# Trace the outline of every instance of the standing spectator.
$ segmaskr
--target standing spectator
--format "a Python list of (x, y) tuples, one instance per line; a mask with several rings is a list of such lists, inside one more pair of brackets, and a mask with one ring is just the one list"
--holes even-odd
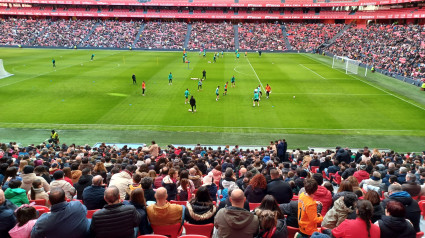
[(151, 225), (159, 226), (164, 225), (171, 225), (178, 224), (182, 223), (182, 217), (183, 207), (179, 205), (175, 204), (170, 204), (167, 200), (168, 194), (165, 188), (161, 187), (156, 190), (155, 198), (157, 202), (154, 204), (147, 207), (147, 211), (149, 222), (150, 220)]
[(242, 190), (236, 189), (231, 193), (230, 200), (233, 205), (220, 210), (217, 214), (215, 219), (214, 224), (218, 231), (218, 235), (223, 238), (237, 237), (240, 238), (252, 238), (258, 231), (259, 221), (257, 216), (244, 209), (244, 203), (246, 199)]
[(9, 184), (9, 188), (4, 192), (5, 198), (17, 206), (21, 206), (23, 204), (29, 204), (29, 201), (25, 190), (21, 188), (20, 187), (22, 183), (21, 181), (13, 179), (14, 180), (10, 180)]
[(9, 235), (13, 238), (19, 238), (30, 237), (31, 231), (33, 227), (37, 220), (36, 219), (37, 212), (35, 208), (28, 205), (22, 205), (22, 206), (18, 208), (15, 212), (17, 220), (18, 223), (9, 231)]
[(146, 205), (146, 201), (144, 195), (143, 189), (139, 188), (137, 188), (131, 192), (130, 197), (130, 204), (134, 206), (139, 214), (140, 214), (141, 218), (139, 225), (139, 232), (141, 235), (150, 234), (152, 233), (152, 229), (149, 223), (147, 218)]
[(282, 178), (280, 177), (279, 173), (276, 168), (275, 170), (274, 168), (270, 170), (271, 181), (267, 184), (267, 194), (269, 194), (273, 196), (276, 200), (278, 204), (289, 203), (293, 196), (292, 190), (288, 183), (284, 182)]
[(134, 238), (134, 227), (138, 226), (141, 220), (141, 215), (139, 214), (134, 206), (125, 205), (120, 202), (120, 193), (119, 189), (115, 186), (111, 186), (106, 189), (104, 194), (104, 198), (107, 203), (104, 208), (94, 213), (92, 219), (90, 227), (90, 231), (93, 236), (101, 238), (102, 237), (113, 237)]
[(85, 238), (88, 234), (89, 223), (86, 217), (87, 211), (86, 207), (82, 205), (79, 201), (66, 202), (65, 191), (61, 188), (57, 187), (53, 187), (50, 192), (49, 196), (49, 200), (52, 206), (50, 213), (45, 213), (40, 216), (35, 224), (31, 233), (31, 238), (48, 238), (52, 237), (71, 238)]
[(82, 171), (82, 175), (74, 186), (77, 192), (77, 199), (81, 200), (83, 197), (83, 193), (85, 189), (86, 188), (92, 185), (92, 181), (93, 177), (90, 173), (91, 172), (89, 168), (84, 168)]
[(284, 140), (279, 140), (277, 147), (277, 156), (279, 157), (279, 161), (282, 162), (286, 161), (285, 160), (287, 147), (286, 141), (283, 139)]
[(401, 203), (397, 201), (389, 201), (386, 206), (385, 212), (385, 216), (381, 216), (383, 217), (375, 223), (379, 226), (381, 234), (381, 238), (391, 237), (393, 238), (412, 237), (416, 237), (416, 232), (412, 224), (405, 218), (406, 212), (405, 206)]
[(312, 235), (317, 229), (317, 224), (322, 222), (323, 218), (320, 213), (322, 212), (318, 208), (318, 203), (314, 200), (313, 195), (317, 190), (318, 186), (317, 182), (313, 179), (305, 179), (304, 184), (305, 192), (301, 193), (298, 200), (298, 220), (300, 232), (294, 237), (308, 237)]
[(267, 183), (265, 177), (261, 174), (256, 174), (251, 180), (248, 186), (244, 192), (245, 196), (249, 203), (260, 203), (263, 199), (264, 197), (267, 193)]
[(126, 190), (129, 184), (132, 184), (132, 172), (136, 171), (135, 170), (132, 165), (127, 165), (125, 169), (119, 173), (113, 175), (111, 178), (109, 186), (115, 186), (119, 189), (120, 193), (121, 200), (125, 200)]
[(16, 223), (16, 219), (14, 215), (14, 211), (17, 207), (15, 205), (5, 198), (3, 190), (0, 189), (0, 237), (4, 237), (6, 238), (10, 237), (8, 233), (15, 225)]
[(82, 195), (82, 200), (84, 204), (87, 208), (89, 210), (101, 209), (102, 208), (107, 204), (105, 200), (104, 199), (104, 195), (105, 189), (102, 185), (102, 182), (103, 178), (99, 175), (93, 177), (91, 186), (84, 188)]
[(193, 224), (201, 225), (205, 224), (214, 223), (214, 218), (216, 214), (217, 210), (210, 197), (209, 192), (207, 188), (203, 186), (199, 188), (195, 195), (193, 199), (187, 203), (185, 211), (185, 219), (188, 223)]
[(150, 154), (152, 155), (150, 156), (157, 157), (159, 153), (159, 147), (154, 140), (153, 142), (152, 140), (151, 144), (148, 149)]

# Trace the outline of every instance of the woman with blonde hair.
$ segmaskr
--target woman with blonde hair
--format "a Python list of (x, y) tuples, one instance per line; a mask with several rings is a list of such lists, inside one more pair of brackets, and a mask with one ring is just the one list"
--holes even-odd
[(23, 172), (23, 170), (26, 165), (28, 165), (28, 162), (25, 160), (21, 160), (19, 166), (18, 170), (18, 174), (24, 173)]

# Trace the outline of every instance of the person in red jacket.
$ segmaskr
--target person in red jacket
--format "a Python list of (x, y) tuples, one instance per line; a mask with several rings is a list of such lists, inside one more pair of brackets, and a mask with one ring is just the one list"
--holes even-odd
[(321, 202), (317, 202), (313, 197), (314, 193), (318, 190), (318, 186), (317, 182), (313, 179), (304, 179), (304, 185), (305, 191), (300, 194), (298, 201), (298, 221), (300, 232), (296, 232), (295, 238), (306, 238), (310, 237), (313, 233), (317, 231), (317, 224), (321, 223), (323, 219), (320, 213), (322, 212), (318, 209), (318, 205)]
[[(321, 215), (324, 217), (332, 205), (333, 203), (333, 198), (331, 192), (323, 186), (320, 185), (323, 184), (323, 178), (322, 174), (318, 173), (314, 173), (312, 177), (317, 183), (318, 185), (317, 191), (313, 194), (313, 199), (321, 203), (322, 204), (322, 208)], [(299, 193), (300, 194), (306, 191), (304, 190), (306, 189), (302, 188)]]
[(359, 184), (363, 181), (363, 180), (368, 179), (370, 178), (370, 174), (366, 171), (366, 167), (367, 167), (365, 163), (363, 162), (361, 162), (360, 165), (360, 170), (356, 171), (353, 176), (358, 180)]

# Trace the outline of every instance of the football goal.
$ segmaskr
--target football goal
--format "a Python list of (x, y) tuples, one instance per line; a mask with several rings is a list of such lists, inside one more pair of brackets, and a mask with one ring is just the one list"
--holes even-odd
[(0, 79), (8, 77), (14, 75), (9, 73), (4, 69), (3, 63), (3, 61), (1, 58), (0, 60)]
[(332, 68), (337, 68), (345, 70), (346, 74), (357, 74), (359, 73), (359, 69), (360, 61), (349, 59), (348, 57), (342, 56), (338, 56), (334, 55), (333, 59)]

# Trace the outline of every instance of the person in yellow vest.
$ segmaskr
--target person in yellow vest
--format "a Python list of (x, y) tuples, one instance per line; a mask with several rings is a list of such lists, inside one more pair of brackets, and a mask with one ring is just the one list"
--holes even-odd
[(425, 82), (423, 82), (421, 87), (421, 91), (425, 91)]
[(59, 142), (59, 137), (57, 132), (54, 131), (56, 130), (52, 130), (51, 133), (50, 139), (47, 141), (50, 143), (58, 144)]

